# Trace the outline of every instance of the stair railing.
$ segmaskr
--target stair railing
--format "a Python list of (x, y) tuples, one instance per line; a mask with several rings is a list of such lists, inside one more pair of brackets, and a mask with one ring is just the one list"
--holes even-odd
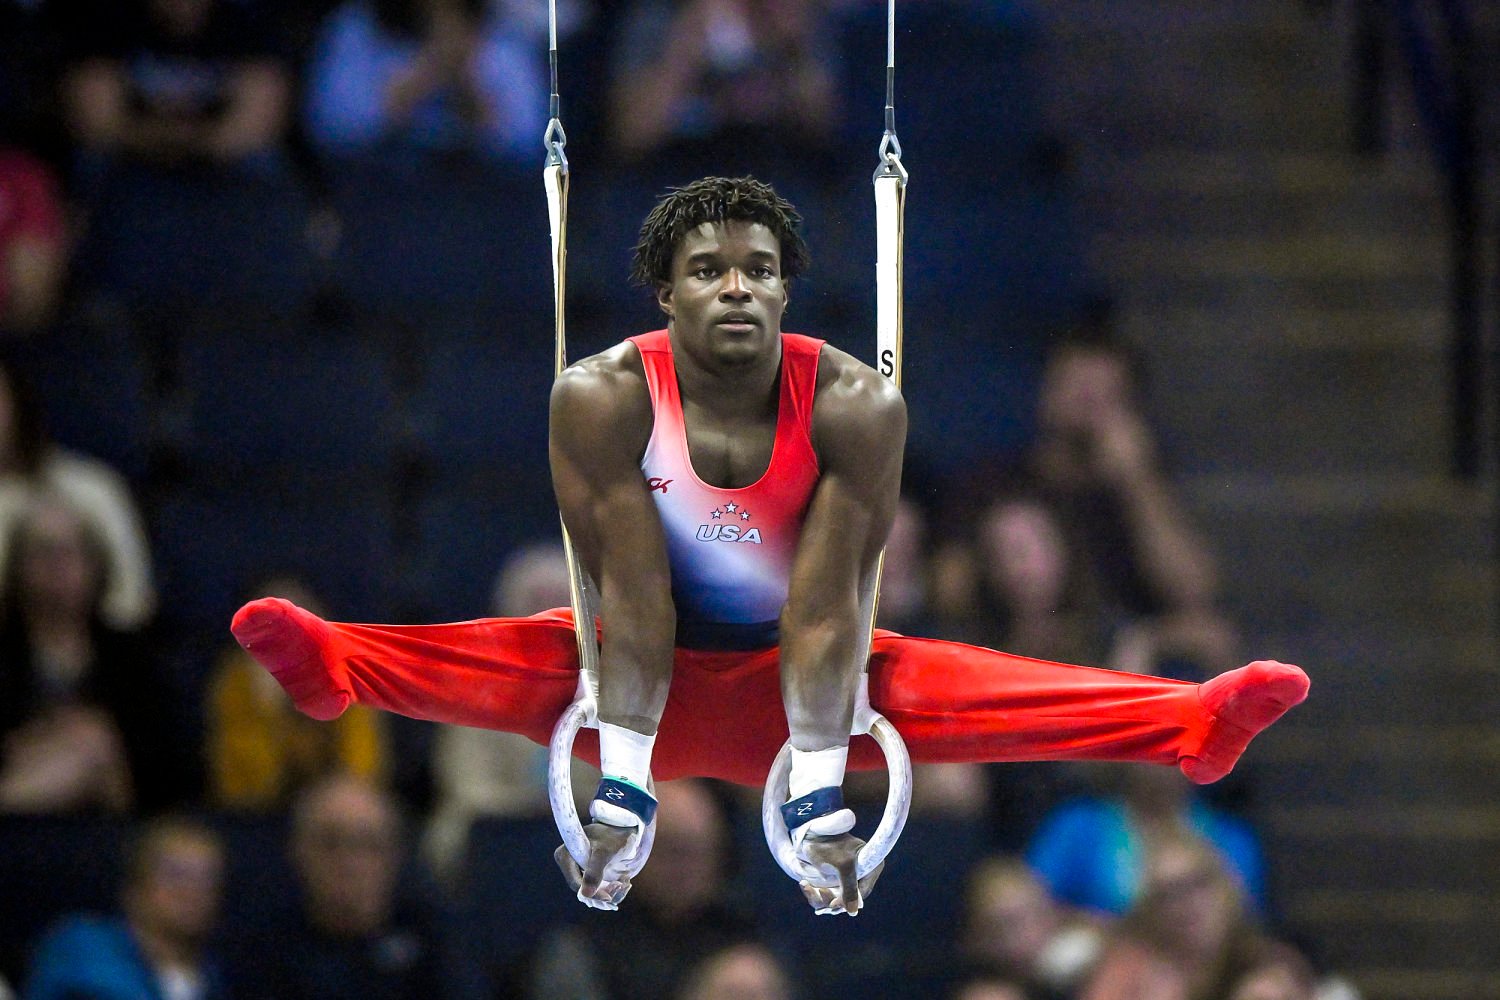
[(1481, 260), (1480, 237), (1482, 167), (1480, 159), (1475, 89), (1478, 67), (1472, 17), (1467, 0), (1356, 0), (1353, 33), (1352, 139), (1356, 152), (1376, 157), (1385, 151), (1385, 110), (1389, 54), (1395, 54), (1405, 70), (1421, 122), (1443, 180), (1450, 245), (1449, 316), (1449, 386), (1450, 470), (1455, 477), (1470, 481), (1480, 478), (1484, 463), (1483, 418), (1486, 375), (1495, 371), (1484, 345), (1484, 324), (1481, 309)]

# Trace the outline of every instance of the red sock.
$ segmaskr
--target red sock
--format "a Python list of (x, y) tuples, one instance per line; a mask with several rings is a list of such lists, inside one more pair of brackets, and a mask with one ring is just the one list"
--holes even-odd
[(1211, 783), (1228, 774), (1253, 737), (1307, 697), (1309, 686), (1307, 675), (1298, 667), (1273, 661), (1255, 661), (1246, 666), (1211, 679), (1200, 686), (1199, 695), (1205, 710), (1214, 719), (1196, 754), (1182, 756), (1179, 765), (1184, 774), (1199, 784)]
[(269, 597), (251, 602), (240, 609), (232, 620), (231, 631), (242, 646), (275, 677), (293, 699), (298, 709), (315, 719), (326, 721), (338, 717), (353, 700), (352, 692), (335, 678), (324, 654), (328, 626), (318, 617), (281, 598)]

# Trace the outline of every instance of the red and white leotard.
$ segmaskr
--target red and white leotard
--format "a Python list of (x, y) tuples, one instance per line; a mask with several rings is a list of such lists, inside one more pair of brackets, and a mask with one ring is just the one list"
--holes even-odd
[(787, 597), (790, 574), (807, 509), (820, 472), (810, 434), (819, 355), (823, 340), (783, 333), (780, 396), (775, 438), (769, 466), (756, 482), (741, 488), (720, 488), (702, 481), (693, 470), (668, 331), (662, 330), (630, 338), (641, 354), (654, 413), (654, 427), (641, 464), (665, 531), (678, 624), (677, 645), (683, 648), (732, 650), (765, 648), (776, 644), (779, 615)]
[[(642, 467), (666, 532), (679, 627), (671, 683), (653, 754), (652, 772), (658, 781), (693, 774), (759, 785), (789, 733), (781, 696), (776, 624), (787, 594), (792, 561), (819, 470), (809, 434), (821, 341), (783, 333), (779, 411), (772, 458), (761, 479), (742, 489), (715, 489), (693, 474), (668, 336), (663, 331), (632, 338), (642, 356), (655, 416)], [(1175, 763), (1194, 781), (1212, 781), (1228, 772), (1254, 735), (1307, 695), (1308, 677), (1297, 667), (1264, 660), (1200, 684), (1034, 660), (988, 649), (876, 630), (869, 665), (869, 694), (873, 707), (897, 725), (916, 762), (1091, 759)], [(326, 622), (279, 598), (265, 598), (242, 607), (232, 626), (239, 641), (275, 675), (304, 713), (330, 719), (355, 702), (425, 720), (518, 732), (547, 746), (556, 720), (577, 694), (578, 648), (570, 610), (437, 625), (385, 625)], [(872, 739), (857, 736), (850, 744), (850, 769), (880, 768), (884, 760)], [(585, 729), (574, 752), (597, 764), (596, 734)]]

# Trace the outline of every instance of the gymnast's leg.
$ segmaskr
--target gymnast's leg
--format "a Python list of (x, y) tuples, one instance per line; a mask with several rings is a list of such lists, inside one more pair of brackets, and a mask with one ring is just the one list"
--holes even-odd
[[(870, 702), (898, 728), (916, 761), (1118, 760), (1175, 764), (1194, 782), (1207, 783), (1227, 775), (1254, 736), (1307, 696), (1308, 678), (1299, 667), (1261, 660), (1200, 684), (1095, 668), (1067, 666), (950, 642), (880, 633), (875, 639), (870, 672)], [(873, 758), (850, 766), (880, 766), (878, 750), (863, 748)]]
[(434, 625), (370, 625), (327, 622), (283, 599), (266, 598), (246, 604), (234, 617), (231, 628), (238, 641), (277, 678), (302, 712), (323, 721), (335, 717), (354, 702), (415, 718), (519, 733), (545, 745), (555, 722), (576, 694), (578, 674), (576, 642), (570, 614), (556, 610), (527, 618), (503, 618)]

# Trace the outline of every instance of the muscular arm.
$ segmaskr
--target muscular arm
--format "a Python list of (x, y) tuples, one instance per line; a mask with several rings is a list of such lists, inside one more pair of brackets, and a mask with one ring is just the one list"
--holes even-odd
[(894, 518), (898, 500), (906, 426), (905, 405), (895, 387), (883, 377), (843, 353), (825, 347), (822, 364), (836, 373), (826, 384), (822, 375), (813, 417), (814, 444), (820, 459), (821, 475), (808, 512), (781, 619), (781, 666), (782, 692), (793, 745), (800, 750), (819, 750), (848, 743), (857, 681), (863, 666), (853, 655), (862, 640), (859, 604), (860, 584), (873, 569)]
[(585, 361), (565, 371), (554, 386), (551, 399), (550, 456), (554, 486), (562, 516), (580, 558), (599, 588), (604, 631), (600, 667), (599, 720), (647, 734), (654, 734), (666, 701), (671, 674), (675, 621), (664, 532), (638, 465), (651, 429), (651, 407), (638, 360), (629, 346)]

